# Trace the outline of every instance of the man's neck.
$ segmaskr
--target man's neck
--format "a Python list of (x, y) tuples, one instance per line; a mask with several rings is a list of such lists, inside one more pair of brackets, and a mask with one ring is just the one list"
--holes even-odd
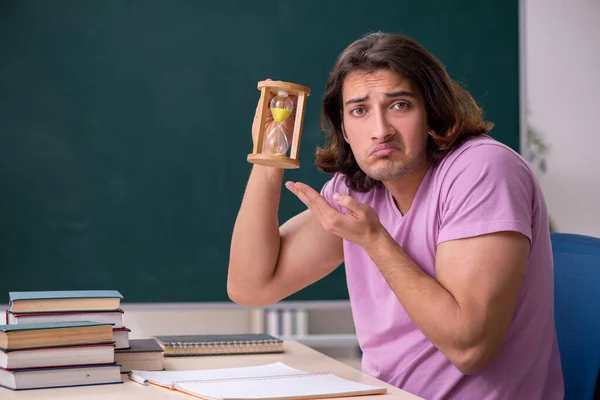
[(386, 188), (391, 194), (394, 199), (396, 205), (402, 215), (405, 215), (410, 209), (420, 185), (429, 168), (429, 163), (425, 162), (423, 166), (412, 173), (398, 180), (386, 182), (383, 183)]

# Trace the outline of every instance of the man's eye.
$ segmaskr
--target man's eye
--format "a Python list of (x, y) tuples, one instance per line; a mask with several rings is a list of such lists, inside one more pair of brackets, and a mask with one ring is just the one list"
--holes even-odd
[(365, 110), (362, 108), (356, 108), (352, 110), (351, 113), (352, 114), (356, 116), (359, 116), (364, 114)]
[(400, 110), (404, 110), (409, 108), (410, 107), (409, 103), (405, 102), (398, 102), (400, 103), (395, 103), (393, 107)]

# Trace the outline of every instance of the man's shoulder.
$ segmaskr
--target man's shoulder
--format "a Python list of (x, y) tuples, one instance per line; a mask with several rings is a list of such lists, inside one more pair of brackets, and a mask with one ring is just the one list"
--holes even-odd
[(505, 144), (498, 141), (487, 135), (483, 135), (478, 137), (472, 138), (466, 141), (448, 153), (438, 164), (438, 171), (445, 175), (449, 173), (462, 171), (464, 167), (480, 169), (489, 168), (500, 171), (514, 171), (512, 167), (529, 170), (529, 166), (525, 159), (517, 152)]

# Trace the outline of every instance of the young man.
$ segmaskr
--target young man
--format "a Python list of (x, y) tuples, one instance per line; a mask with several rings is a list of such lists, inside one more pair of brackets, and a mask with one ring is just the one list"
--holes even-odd
[(329, 137), (328, 145), (317, 152), (317, 167), (334, 174), (319, 193), (303, 183), (288, 182), (284, 185), (309, 207), (279, 227), (277, 215), (283, 172), (273, 168), (253, 166), (232, 237), (228, 289), (231, 300), (251, 307), (273, 303), (324, 277), (344, 262), (357, 335), (363, 352), (363, 371), (427, 399), (562, 399), (563, 382), (554, 324), (553, 301), (553, 266), (547, 212), (542, 193), (528, 165), (518, 154), (486, 135), (492, 129), (469, 94), (450, 79), (439, 62), (416, 42), (400, 35), (376, 33), (354, 42), (339, 57), (327, 83), (323, 107), (325, 128)]

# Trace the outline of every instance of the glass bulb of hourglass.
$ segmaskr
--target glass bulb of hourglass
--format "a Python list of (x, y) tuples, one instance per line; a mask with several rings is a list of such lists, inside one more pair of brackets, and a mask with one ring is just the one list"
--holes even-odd
[(286, 91), (280, 90), (270, 103), (270, 107), (271, 113), (275, 122), (275, 126), (268, 135), (265, 141), (265, 149), (268, 154), (279, 155), (285, 155), (289, 147), (288, 140), (282, 125), (290, 115), (293, 109), (293, 102)]
[(271, 112), (275, 121), (280, 124), (284, 122), (288, 118), (291, 113), (293, 109), (293, 102), (286, 91), (280, 90), (277, 95), (271, 100), (270, 105)]
[(289, 147), (289, 144), (285, 133), (281, 125), (282, 124), (277, 123), (275, 127), (271, 131), (267, 137), (265, 141), (265, 149), (268, 154), (279, 155), (285, 155)]

